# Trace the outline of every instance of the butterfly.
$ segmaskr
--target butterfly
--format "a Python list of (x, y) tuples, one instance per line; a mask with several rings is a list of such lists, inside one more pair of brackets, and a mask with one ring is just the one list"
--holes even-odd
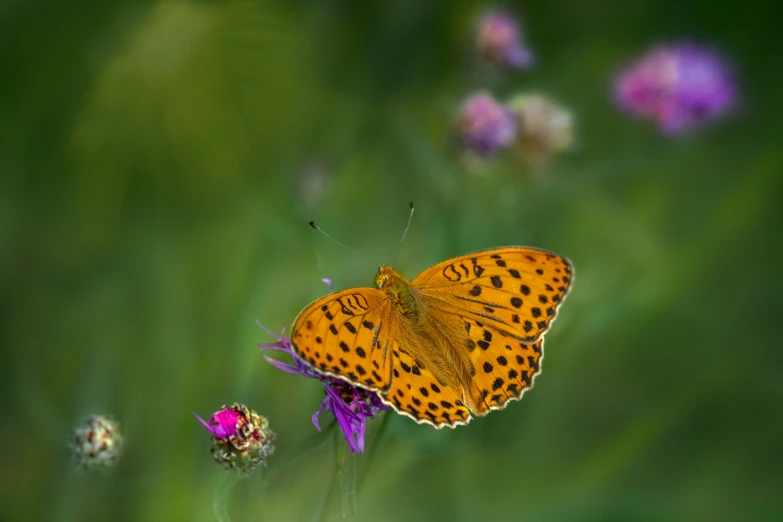
[(520, 399), (541, 370), (543, 340), (571, 286), (573, 270), (571, 262), (563, 256), (535, 248), (511, 246), (480, 251), (450, 259), (427, 269), (410, 282), (389, 266), (380, 266), (375, 280), (376, 288), (354, 288), (326, 295), (307, 306), (296, 318), (292, 332), (292, 345), (296, 354), (318, 372), (375, 392), (384, 403), (419, 423), (430, 424), (437, 428), (468, 424), (473, 416), (483, 416), (491, 411), (505, 408), (509, 401)]

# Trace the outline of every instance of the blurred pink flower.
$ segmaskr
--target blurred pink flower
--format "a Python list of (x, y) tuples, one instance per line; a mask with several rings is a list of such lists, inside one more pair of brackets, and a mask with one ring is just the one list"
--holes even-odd
[(654, 120), (663, 132), (673, 134), (689, 131), (728, 112), (734, 104), (736, 86), (728, 64), (714, 52), (706, 47), (688, 43), (680, 43), (656, 47), (617, 76), (614, 88), (618, 104), (629, 113)]
[(519, 26), (512, 16), (507, 13), (499, 11), (493, 11), (483, 16), (478, 23), (477, 36), (477, 44), (480, 51), (485, 58), (496, 63), (517, 68), (529, 67), (532, 63), (532, 56), (528, 49), (522, 45)]

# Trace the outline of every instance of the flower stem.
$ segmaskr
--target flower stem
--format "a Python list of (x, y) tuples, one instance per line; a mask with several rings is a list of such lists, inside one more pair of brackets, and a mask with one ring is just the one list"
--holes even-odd
[(367, 454), (363, 468), (362, 475), (359, 484), (359, 489), (363, 489), (369, 475), (370, 470), (378, 453), (378, 449), (388, 428), (391, 416), (389, 412), (384, 412), (382, 420), (372, 444)]
[(219, 481), (215, 489), (213, 497), (213, 510), (218, 522), (232, 522), (228, 511), (228, 502), (231, 492), (235, 485), (249, 474), (232, 472), (221, 473)]
[(349, 448), (344, 439), (336, 429), (335, 434), (335, 439), (336, 477), (340, 488), (342, 519), (351, 522), (356, 519), (356, 467), (357, 469), (356, 455), (351, 453)]
[(325, 491), (311, 517), (311, 522), (322, 522), (326, 521), (329, 504), (334, 495), (336, 488), (337, 477), (335, 473), (330, 479), (328, 488)]

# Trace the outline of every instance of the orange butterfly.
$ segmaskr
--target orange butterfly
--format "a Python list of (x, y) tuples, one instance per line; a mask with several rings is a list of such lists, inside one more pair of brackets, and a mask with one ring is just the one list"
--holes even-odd
[(355, 288), (327, 295), (311, 303), (296, 318), (292, 334), (292, 346), (297, 355), (319, 372), (376, 392), (383, 402), (420, 423), (431, 424), (437, 428), (467, 424), (473, 415), (482, 416), (492, 410), (503, 409), (510, 400), (520, 399), (540, 371), (543, 354), (543, 335), (547, 332), (571, 286), (572, 266), (569, 260), (553, 253), (529, 247), (504, 247), (481, 251), (447, 260), (426, 270), (410, 282), (389, 266), (380, 266), (375, 281), (377, 288)]

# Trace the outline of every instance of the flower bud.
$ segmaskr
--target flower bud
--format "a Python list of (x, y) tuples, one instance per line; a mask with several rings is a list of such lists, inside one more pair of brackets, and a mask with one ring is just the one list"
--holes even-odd
[(266, 466), (266, 459), (275, 452), (273, 443), (276, 437), (275, 433), (270, 430), (268, 420), (243, 404), (235, 403), (231, 406), (222, 406), (220, 410), (212, 415), (208, 423), (195, 414), (196, 417), (213, 436), (211, 452), (216, 461), (220, 462), (227, 468), (233, 468), (242, 472), (252, 471), (257, 465), (262, 463)]

